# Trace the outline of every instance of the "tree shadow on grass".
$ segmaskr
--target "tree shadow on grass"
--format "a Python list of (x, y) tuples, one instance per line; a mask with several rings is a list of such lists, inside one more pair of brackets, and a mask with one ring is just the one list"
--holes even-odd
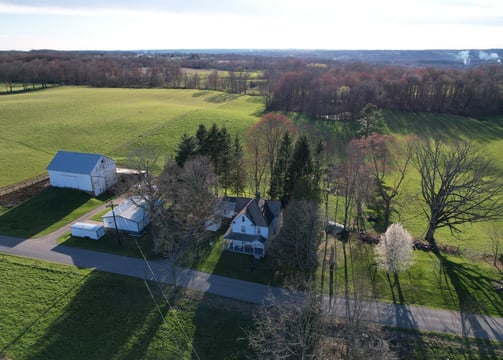
[(193, 322), (197, 325), (195, 329), (193, 345), (196, 352), (192, 354), (192, 360), (202, 360), (243, 359), (250, 358), (251, 355), (245, 335), (245, 329), (249, 329), (253, 325), (252, 312), (253, 306), (252, 304), (204, 293), (199, 300), (199, 305), (194, 314)]
[(140, 280), (94, 271), (85, 280), (72, 296), (61, 301), (66, 306), (61, 306), (52, 314), (54, 318), (48, 328), (41, 330), (41, 334), (31, 346), (25, 359), (109, 359), (113, 358), (136, 359), (148, 357), (168, 359), (180, 345), (187, 342), (177, 343), (173, 337), (162, 336), (163, 318), (168, 312), (167, 304), (160, 302), (159, 308), (155, 305), (145, 288), (144, 282)]
[[(500, 358), (495, 353), (489, 342), (477, 339), (484, 339), (489, 337), (489, 332), (494, 330), (489, 318), (473, 315), (479, 313), (496, 313), (501, 317), (503, 313), (503, 298), (501, 294), (497, 292), (491, 284), (492, 279), (483, 274), (477, 269), (466, 264), (458, 263), (452, 261), (438, 253), (446, 283), (451, 285), (459, 303), (462, 330), (466, 351), (470, 358), (473, 354), (471, 349), (475, 347), (478, 351), (478, 357), (486, 359), (495, 359)], [(503, 334), (499, 334), (500, 338), (497, 340), (503, 340)], [(473, 334), (478, 338), (472, 338)]]
[[(388, 272), (387, 278), (392, 296), (393, 300), (393, 307), (395, 319), (396, 326), (399, 328), (415, 330), (419, 330), (417, 322), (411, 312), (407, 305), (402, 289), (398, 273), (393, 273), (391, 277)], [(421, 342), (416, 339), (419, 344)]]
[[(70, 189), (49, 188), (38, 195), (23, 203), (0, 215), (0, 233), (7, 235), (25, 238), (30, 238), (49, 228), (49, 227), (67, 217), (93, 198), (84, 192)], [(97, 199), (103, 202), (110, 197), (110, 194), (105, 194)], [(69, 217), (68, 223), (74, 219)], [(85, 214), (75, 214), (76, 217)]]
[(225, 276), (242, 280), (274, 286), (280, 285), (275, 265), (271, 257), (267, 256), (261, 259), (257, 260), (253, 256), (225, 251), (223, 251), (212, 273), (211, 274)]
[(426, 137), (439, 137), (451, 141), (455, 139), (469, 138), (476, 141), (484, 143), (490, 140), (500, 140), (503, 136), (503, 125), (500, 120), (496, 119), (485, 121), (458, 116), (443, 114), (417, 113), (411, 113), (391, 112), (387, 114), (387, 125), (390, 131), (394, 133), (407, 134), (415, 134)]
[(220, 93), (213, 96), (208, 97), (205, 101), (211, 103), (223, 103), (237, 99), (240, 96), (236, 94), (224, 93)]

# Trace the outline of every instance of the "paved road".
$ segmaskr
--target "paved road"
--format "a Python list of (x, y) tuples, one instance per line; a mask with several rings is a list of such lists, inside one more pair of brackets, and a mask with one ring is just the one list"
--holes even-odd
[[(324, 309), (331, 315), (342, 317), (352, 313), (357, 306), (363, 320), (404, 328), (471, 336), (484, 339), (503, 341), (503, 318), (460, 313), (452, 311), (433, 309), (420, 307), (369, 302), (362, 302), (356, 303), (340, 298), (331, 299), (327, 295), (324, 299)], [(56, 239), (69, 230), (69, 225), (52, 234), (36, 239), (22, 239), (4, 236), (0, 236), (0, 253), (4, 253), (82, 267), (145, 279), (157, 280), (167, 284), (171, 284), (169, 264), (163, 260), (156, 260), (146, 263), (141, 259), (103, 253), (58, 245)], [(263, 303), (270, 292), (280, 296), (281, 290), (263, 285), (185, 269), (179, 269), (177, 283), (182, 286), (191, 289), (249, 302), (256, 303)], [(82, 221), (85, 217), (76, 220)], [(95, 213), (102, 209), (96, 209)]]

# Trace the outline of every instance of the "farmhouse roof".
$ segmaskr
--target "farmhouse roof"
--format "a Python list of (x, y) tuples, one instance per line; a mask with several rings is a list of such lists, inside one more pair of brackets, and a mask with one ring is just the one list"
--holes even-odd
[[(266, 200), (258, 198), (248, 199), (250, 198), (240, 198), (248, 201), (242, 207), (239, 212), (241, 214), (245, 214), (255, 226), (266, 227), (270, 225), (274, 219), (280, 215), (280, 211), (281, 205), (280, 201), (276, 200)], [(238, 208), (238, 204), (236, 204), (236, 209)]]
[(82, 153), (76, 152), (62, 151), (58, 151), (45, 170), (52, 171), (58, 171), (71, 173), (86, 174), (90, 174), (96, 166), (102, 159), (104, 155), (100, 154)]

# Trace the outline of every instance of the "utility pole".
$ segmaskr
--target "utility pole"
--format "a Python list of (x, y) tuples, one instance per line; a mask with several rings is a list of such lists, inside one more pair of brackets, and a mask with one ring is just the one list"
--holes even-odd
[(119, 247), (121, 246), (121, 242), (119, 230), (117, 225), (115, 213), (114, 206), (113, 202), (111, 202), (105, 206), (108, 208), (111, 208), (112, 212), (113, 218), (116, 234), (117, 239)]

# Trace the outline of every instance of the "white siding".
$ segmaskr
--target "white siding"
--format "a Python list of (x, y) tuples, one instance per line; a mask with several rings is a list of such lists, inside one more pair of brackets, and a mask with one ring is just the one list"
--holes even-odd
[(115, 162), (111, 159), (107, 157), (103, 156), (94, 168), (91, 174), (92, 181), (93, 185), (93, 193), (97, 196), (103, 193), (110, 187), (115, 184), (117, 180), (116, 171), (116, 167)]
[[(120, 216), (116, 216), (117, 228), (121, 231), (135, 233), (140, 233), (143, 229), (143, 225), (121, 217)], [(103, 218), (104, 222), (104, 225), (106, 229), (115, 230), (115, 226), (114, 222), (113, 217), (106, 217), (108, 218)]]
[(232, 232), (239, 233), (243, 233), (253, 235), (259, 235), (267, 239), (269, 235), (269, 230), (267, 227), (263, 227), (255, 226), (248, 217), (242, 214), (236, 217), (232, 224)]
[(72, 174), (56, 171), (48, 171), (50, 179), (51, 186), (57, 187), (68, 188), (72, 188), (89, 192), (93, 192), (92, 182), (89, 175), (85, 174)]

